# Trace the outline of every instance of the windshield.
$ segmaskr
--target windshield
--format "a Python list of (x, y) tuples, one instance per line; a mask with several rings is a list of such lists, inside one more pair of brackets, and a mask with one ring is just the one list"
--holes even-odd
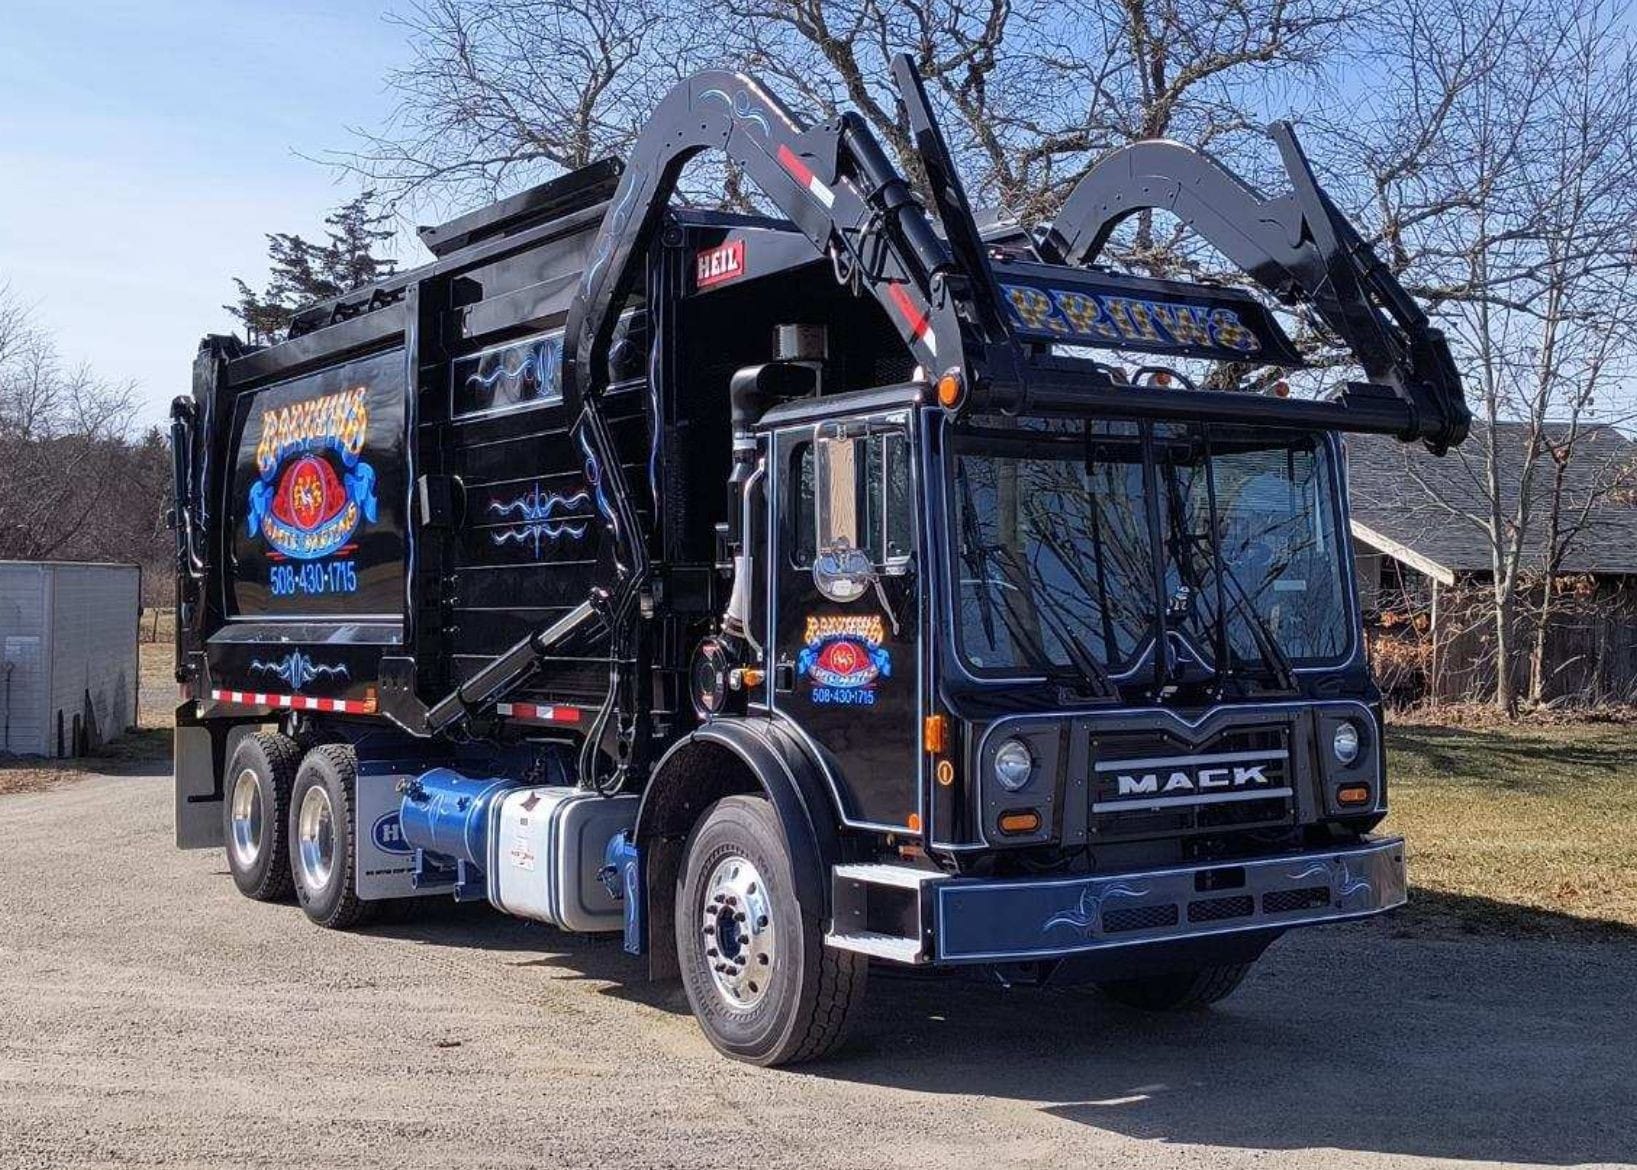
[(963, 657), (979, 672), (1012, 673), (1080, 669), (1088, 658), (1115, 680), (1145, 666), (1163, 623), (1174, 663), (1213, 673), (1252, 672), (1280, 677), (1291, 667), (1334, 661), (1346, 653), (1351, 622), (1338, 537), (1335, 471), (1321, 435), (1218, 425), (1027, 419), (981, 419), (954, 437), (953, 511), (958, 588), (957, 635)]

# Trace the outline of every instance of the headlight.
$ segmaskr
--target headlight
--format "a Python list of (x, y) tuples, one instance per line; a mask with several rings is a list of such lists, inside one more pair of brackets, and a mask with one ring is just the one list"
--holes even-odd
[(1029, 782), (1034, 766), (1034, 759), (1027, 745), (1020, 739), (1009, 739), (1000, 746), (994, 757), (994, 771), (996, 779), (1003, 788), (1011, 792), (1019, 791)]
[(1333, 734), (1332, 747), (1334, 757), (1342, 766), (1350, 766), (1358, 758), (1360, 747), (1360, 739), (1356, 727), (1351, 723), (1343, 722), (1337, 726)]

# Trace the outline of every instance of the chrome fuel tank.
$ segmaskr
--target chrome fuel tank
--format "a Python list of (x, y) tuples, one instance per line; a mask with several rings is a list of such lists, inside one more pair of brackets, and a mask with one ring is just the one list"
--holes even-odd
[(566, 930), (586, 932), (622, 930), (625, 912), (598, 877), (609, 842), (618, 832), (633, 827), (640, 798), (634, 795), (607, 797), (577, 788), (552, 786), (513, 789), (493, 803), (490, 836), (492, 863), (487, 868), (489, 901), (503, 912), (556, 925)]

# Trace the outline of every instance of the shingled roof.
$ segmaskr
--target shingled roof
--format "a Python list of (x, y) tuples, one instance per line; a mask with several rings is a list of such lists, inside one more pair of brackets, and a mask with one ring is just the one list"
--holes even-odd
[[(1429, 576), (1453, 583), (1455, 574), (1491, 572), (1489, 535), (1466, 515), (1487, 515), (1487, 428), (1476, 423), (1468, 442), (1440, 459), (1418, 444), (1402, 444), (1389, 437), (1356, 435), (1348, 437), (1348, 464), (1353, 536)], [(1587, 499), (1593, 501), (1586, 526), (1570, 542), (1564, 571), (1606, 575), (1637, 574), (1637, 493), (1630, 485), (1637, 470), (1637, 445), (1611, 426), (1583, 427), (1567, 475), (1564, 512), (1576, 520)], [(1513, 515), (1530, 430), (1522, 423), (1495, 424), (1504, 516)], [(1543, 453), (1531, 489), (1534, 513), (1524, 545), (1524, 568), (1542, 564), (1545, 548), (1545, 519), (1556, 465)], [(1547, 424), (1545, 434), (1554, 445), (1562, 444), (1570, 433), (1567, 424)]]

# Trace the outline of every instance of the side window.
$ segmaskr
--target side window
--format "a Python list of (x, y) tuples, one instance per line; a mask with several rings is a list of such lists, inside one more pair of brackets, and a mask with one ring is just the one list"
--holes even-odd
[(911, 492), (910, 446), (906, 431), (892, 428), (854, 437), (821, 435), (817, 443), (824, 448), (825, 472), (820, 476), (815, 442), (805, 440), (792, 451), (790, 511), (792, 564), (798, 568), (810, 568), (820, 548), (836, 542), (866, 552), (873, 567), (879, 570), (901, 569), (911, 561), (914, 547), (914, 516)]
[(791, 561), (794, 567), (804, 569), (812, 568), (816, 549), (815, 474), (813, 445), (809, 440), (796, 445), (792, 453), (790, 471), (790, 537)]
[(861, 544), (870, 551), (873, 563), (880, 568), (893, 567), (907, 563), (913, 551), (913, 513), (911, 507), (908, 438), (902, 431), (872, 434), (865, 441), (865, 495), (867, 503), (861, 526)]

